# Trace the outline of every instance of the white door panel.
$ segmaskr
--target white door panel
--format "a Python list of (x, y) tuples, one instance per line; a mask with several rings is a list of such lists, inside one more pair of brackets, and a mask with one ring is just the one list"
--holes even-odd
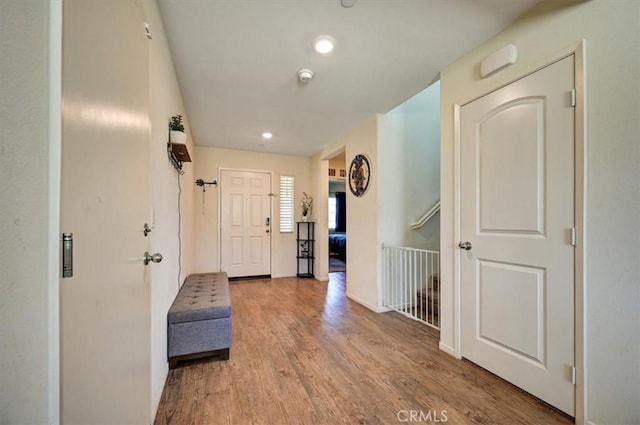
[[(478, 284), (476, 289), (478, 296), (478, 326), (477, 333), (478, 337), (518, 356), (523, 356), (544, 365), (544, 270), (530, 267), (516, 266), (510, 264), (479, 260)], [(522, 309), (514, 312), (516, 306)], [(508, 304), (503, 300), (513, 300)]]
[(149, 245), (142, 231), (148, 212), (149, 74), (149, 42), (144, 33), (144, 13), (140, 1), (65, 0), (63, 11), (63, 102), (61, 204), (61, 229), (74, 235), (74, 276), (60, 281), (61, 339), (61, 420), (66, 424), (150, 423), (150, 296), (147, 274), (142, 258)]
[(221, 227), (220, 231), (221, 239), (221, 270), (227, 272), (230, 277), (267, 275), (271, 273), (270, 266), (271, 232), (270, 218), (271, 200), (270, 196), (271, 188), (271, 177), (268, 173), (222, 170), (220, 182), (221, 198)]
[(569, 233), (574, 224), (574, 110), (570, 104), (570, 93), (573, 86), (573, 57), (569, 57), (462, 107), (461, 116), (461, 239), (471, 243), (473, 249), (461, 252), (462, 352), (464, 356), (569, 414), (574, 414), (574, 391), (569, 372), (574, 362), (574, 265), (574, 247), (570, 244)]
[[(544, 204), (544, 140), (541, 116), (543, 112), (543, 102), (540, 98), (519, 100), (503, 105), (490, 113), (477, 126), (476, 144), (482, 142), (482, 146), (476, 146), (477, 157), (475, 165), (478, 175), (478, 198), (481, 202), (480, 209), (479, 232), (490, 232), (542, 233)], [(506, 138), (501, 135), (508, 134), (513, 136)]]

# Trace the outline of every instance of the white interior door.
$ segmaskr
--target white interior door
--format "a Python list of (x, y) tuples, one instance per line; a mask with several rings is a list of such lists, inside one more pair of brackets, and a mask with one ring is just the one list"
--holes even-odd
[(147, 249), (147, 241), (142, 231), (148, 214), (149, 72), (149, 45), (144, 33), (144, 13), (140, 1), (65, 0), (63, 14), (63, 128), (61, 202), (61, 231), (74, 233), (74, 277), (61, 279), (61, 421), (66, 424), (135, 424), (150, 423), (150, 300), (146, 268), (141, 258)]
[(574, 86), (574, 57), (569, 57), (473, 102), (463, 107), (461, 113), (461, 237), (472, 249), (461, 251), (462, 355), (569, 414), (574, 415), (574, 390), (570, 369), (574, 364), (574, 249), (571, 238), (574, 221), (574, 109), (571, 104), (571, 91)]
[(231, 277), (271, 275), (271, 177), (270, 173), (222, 170), (220, 175), (221, 211), (221, 227), (220, 231), (221, 239), (221, 270), (226, 272)]

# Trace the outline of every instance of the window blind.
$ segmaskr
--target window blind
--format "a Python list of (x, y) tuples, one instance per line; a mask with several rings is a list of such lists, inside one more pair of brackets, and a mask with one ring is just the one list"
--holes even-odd
[(328, 226), (330, 230), (335, 230), (337, 225), (336, 216), (337, 207), (336, 204), (336, 199), (335, 195), (328, 198)]
[(294, 176), (280, 176), (280, 191), (279, 195), (280, 213), (280, 233), (291, 233), (294, 229)]

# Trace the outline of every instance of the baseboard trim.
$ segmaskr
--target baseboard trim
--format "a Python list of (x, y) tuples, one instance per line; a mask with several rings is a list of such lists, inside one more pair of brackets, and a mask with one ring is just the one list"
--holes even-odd
[(273, 275), (254, 275), (250, 276), (242, 276), (228, 277), (229, 282), (245, 280), (256, 280), (271, 279)]
[(347, 298), (351, 299), (352, 300), (377, 313), (381, 313), (389, 310), (384, 307), (378, 307), (373, 305), (354, 295), (348, 292), (346, 294)]
[(455, 354), (455, 350), (451, 347), (441, 341), (439, 343), (439, 349), (444, 352), (450, 355), (459, 359), (462, 358)]

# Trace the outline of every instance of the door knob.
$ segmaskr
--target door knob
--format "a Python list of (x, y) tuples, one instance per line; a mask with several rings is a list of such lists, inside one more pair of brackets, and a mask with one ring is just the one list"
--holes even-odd
[(463, 242), (460, 242), (459, 244), (459, 248), (467, 251), (472, 249), (472, 245), (471, 242), (467, 241)]
[(149, 252), (145, 252), (144, 255), (144, 264), (147, 265), (151, 262), (155, 263), (159, 263), (161, 262), (163, 258), (162, 254), (158, 253), (153, 254), (149, 254)]

